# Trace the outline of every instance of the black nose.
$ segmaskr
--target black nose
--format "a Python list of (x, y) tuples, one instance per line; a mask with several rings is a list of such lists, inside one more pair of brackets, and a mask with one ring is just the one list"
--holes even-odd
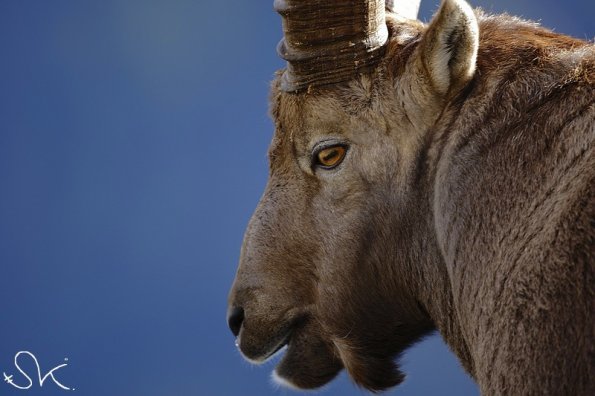
[(244, 319), (244, 312), (243, 308), (239, 307), (232, 307), (228, 312), (228, 318), (227, 316), (228, 325), (234, 335), (234, 336), (238, 336)]

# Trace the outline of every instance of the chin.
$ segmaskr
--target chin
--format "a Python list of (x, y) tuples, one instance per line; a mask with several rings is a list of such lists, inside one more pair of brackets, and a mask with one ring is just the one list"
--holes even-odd
[(325, 385), (335, 378), (341, 370), (343, 366), (335, 351), (333, 346), (329, 343), (325, 342), (322, 338), (311, 335), (306, 332), (301, 332), (293, 335), (288, 344), (286, 352), (272, 374), (274, 382), (280, 385), (291, 389), (306, 390), (316, 389)]

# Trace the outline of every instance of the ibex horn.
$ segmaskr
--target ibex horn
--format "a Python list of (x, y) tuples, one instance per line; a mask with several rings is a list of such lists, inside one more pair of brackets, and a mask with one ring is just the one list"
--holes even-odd
[[(359, 74), (370, 70), (383, 56), (388, 38), (388, 32), (385, 19), (385, 5), (389, 11), (393, 11), (393, 0), (375, 0), (339, 0), (331, 1), (309, 0), (274, 0), (274, 8), (282, 16), (283, 22), (284, 37), (279, 44), (277, 50), (280, 56), (288, 62), (286, 70), (282, 76), (281, 87), (284, 91), (295, 92), (307, 89), (312, 86), (320, 86), (349, 80)], [(397, 0), (398, 14), (410, 18), (416, 18), (419, 1)]]

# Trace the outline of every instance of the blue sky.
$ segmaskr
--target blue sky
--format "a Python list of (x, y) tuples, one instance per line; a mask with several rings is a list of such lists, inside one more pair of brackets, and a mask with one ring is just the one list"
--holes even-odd
[[(0, 372), (14, 375), (15, 383), (27, 383), (12, 362), (17, 351), (32, 351), (44, 373), (68, 360), (68, 366), (56, 371), (56, 378), (76, 391), (63, 391), (48, 380), (43, 386), (20, 392), (0, 380), (0, 394), (47, 395), (62, 394), (93, 395), (286, 395), (292, 392), (277, 389), (268, 381), (272, 365), (252, 367), (241, 359), (225, 323), (226, 297), (235, 272), (243, 231), (267, 180), (266, 150), (273, 131), (267, 112), (268, 83), (274, 71), (283, 66), (274, 49), (281, 36), (280, 17), (272, 11), (272, 2), (200, 0), (8, 1), (0, 2), (0, 291), (2, 306), (0, 334)], [(416, 346), (402, 358), (409, 380), (390, 395), (477, 395), (477, 390), (437, 335)], [(489, 11), (505, 11), (534, 19), (555, 30), (584, 38), (593, 38), (595, 7), (592, 1), (501, 1), (474, 1)], [(322, 394), (360, 395), (344, 375)], [(421, 18), (428, 20), (438, 2), (423, 2)], [(22, 357), (22, 365), (27, 373), (35, 373), (33, 360)]]

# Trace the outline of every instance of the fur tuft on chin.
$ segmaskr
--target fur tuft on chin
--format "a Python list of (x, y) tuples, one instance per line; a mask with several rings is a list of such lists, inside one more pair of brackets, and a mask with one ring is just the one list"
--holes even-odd
[(405, 375), (400, 370), (397, 364), (390, 357), (360, 356), (343, 351), (340, 353), (345, 367), (353, 381), (359, 386), (373, 392), (380, 392), (398, 385), (404, 381)]
[(302, 390), (319, 388), (332, 380), (340, 371), (343, 367), (334, 350), (332, 345), (327, 342), (321, 337), (315, 325), (311, 325), (310, 327), (294, 333), (288, 346), (285, 355), (273, 373), (273, 380), (279, 385), (293, 389), (298, 389)]
[(305, 390), (297, 386), (287, 379), (283, 377), (277, 373), (277, 369), (275, 369), (271, 374), (271, 381), (276, 385), (283, 388), (290, 389), (296, 391), (302, 391)]

